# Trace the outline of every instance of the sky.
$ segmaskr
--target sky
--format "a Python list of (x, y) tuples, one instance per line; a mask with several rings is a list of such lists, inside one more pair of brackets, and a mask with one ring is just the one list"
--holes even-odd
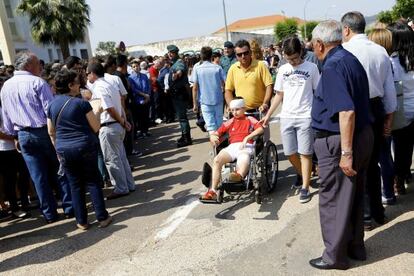
[[(128, 46), (166, 40), (206, 35), (210, 34), (224, 26), (224, 20), (222, 0), (106, 0), (86, 0), (90, 7), (90, 14), (91, 24), (89, 29), (92, 49), (95, 49), (99, 41), (114, 41), (118, 43), (122, 40)], [(287, 16), (293, 16), (304, 18), (304, 9), (306, 1), (306, 20), (340, 19), (341, 15), (348, 11), (357, 10), (368, 16), (374, 15), (383, 10), (388, 10), (395, 4), (395, 0), (257, 0), (225, 0), (227, 19), (228, 25), (240, 19), (284, 13)]]

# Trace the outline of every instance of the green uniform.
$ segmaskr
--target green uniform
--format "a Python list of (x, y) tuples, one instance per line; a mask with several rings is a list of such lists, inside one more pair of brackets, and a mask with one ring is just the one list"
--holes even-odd
[(225, 55), (220, 58), (220, 65), (223, 69), (226, 75), (227, 75), (228, 71), (230, 68), (230, 66), (236, 62), (237, 62), (236, 56), (234, 53), (230, 56), (225, 56)]

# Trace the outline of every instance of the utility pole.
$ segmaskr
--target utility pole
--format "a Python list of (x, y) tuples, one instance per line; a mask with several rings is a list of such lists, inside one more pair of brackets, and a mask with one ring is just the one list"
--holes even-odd
[(226, 36), (226, 41), (229, 41), (229, 35), (227, 22), (226, 11), (225, 4), (225, 0), (222, 0), (223, 9), (224, 17), (225, 28)]
[(304, 15), (304, 38), (303, 38), (306, 43), (307, 37), (307, 27), (306, 22), (307, 24), (306, 19), (306, 8), (308, 4), (310, 1), (311, 0), (306, 0), (305, 2), (303, 11)]

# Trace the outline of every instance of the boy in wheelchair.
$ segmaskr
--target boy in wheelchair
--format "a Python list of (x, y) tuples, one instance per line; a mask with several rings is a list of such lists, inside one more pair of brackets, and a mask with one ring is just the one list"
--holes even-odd
[(237, 97), (230, 102), (230, 109), (234, 117), (222, 124), (218, 130), (210, 135), (210, 141), (214, 146), (218, 146), (220, 143), (220, 137), (227, 133), (229, 137), (229, 146), (221, 150), (215, 158), (214, 158), (212, 170), (212, 183), (211, 187), (201, 198), (201, 200), (217, 200), (217, 190), (220, 184), (222, 167), (227, 163), (237, 160), (236, 171), (231, 173), (229, 177), (229, 182), (238, 182), (242, 181), (249, 171), (250, 158), (254, 151), (254, 143), (253, 138), (260, 135), (264, 132), (263, 128), (257, 119), (253, 117), (244, 115), (246, 110), (244, 99), (240, 97)]

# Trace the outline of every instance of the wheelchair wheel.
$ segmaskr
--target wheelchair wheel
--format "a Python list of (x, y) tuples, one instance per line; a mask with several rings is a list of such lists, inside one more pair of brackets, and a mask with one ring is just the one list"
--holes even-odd
[(278, 155), (276, 145), (269, 140), (265, 145), (262, 157), (263, 159), (261, 171), (262, 173), (262, 191), (266, 193), (271, 193), (275, 188), (277, 183), (278, 173)]
[(217, 201), (218, 203), (222, 203), (223, 201), (224, 194), (224, 190), (220, 188), (219, 190), (218, 188), (217, 195)]

